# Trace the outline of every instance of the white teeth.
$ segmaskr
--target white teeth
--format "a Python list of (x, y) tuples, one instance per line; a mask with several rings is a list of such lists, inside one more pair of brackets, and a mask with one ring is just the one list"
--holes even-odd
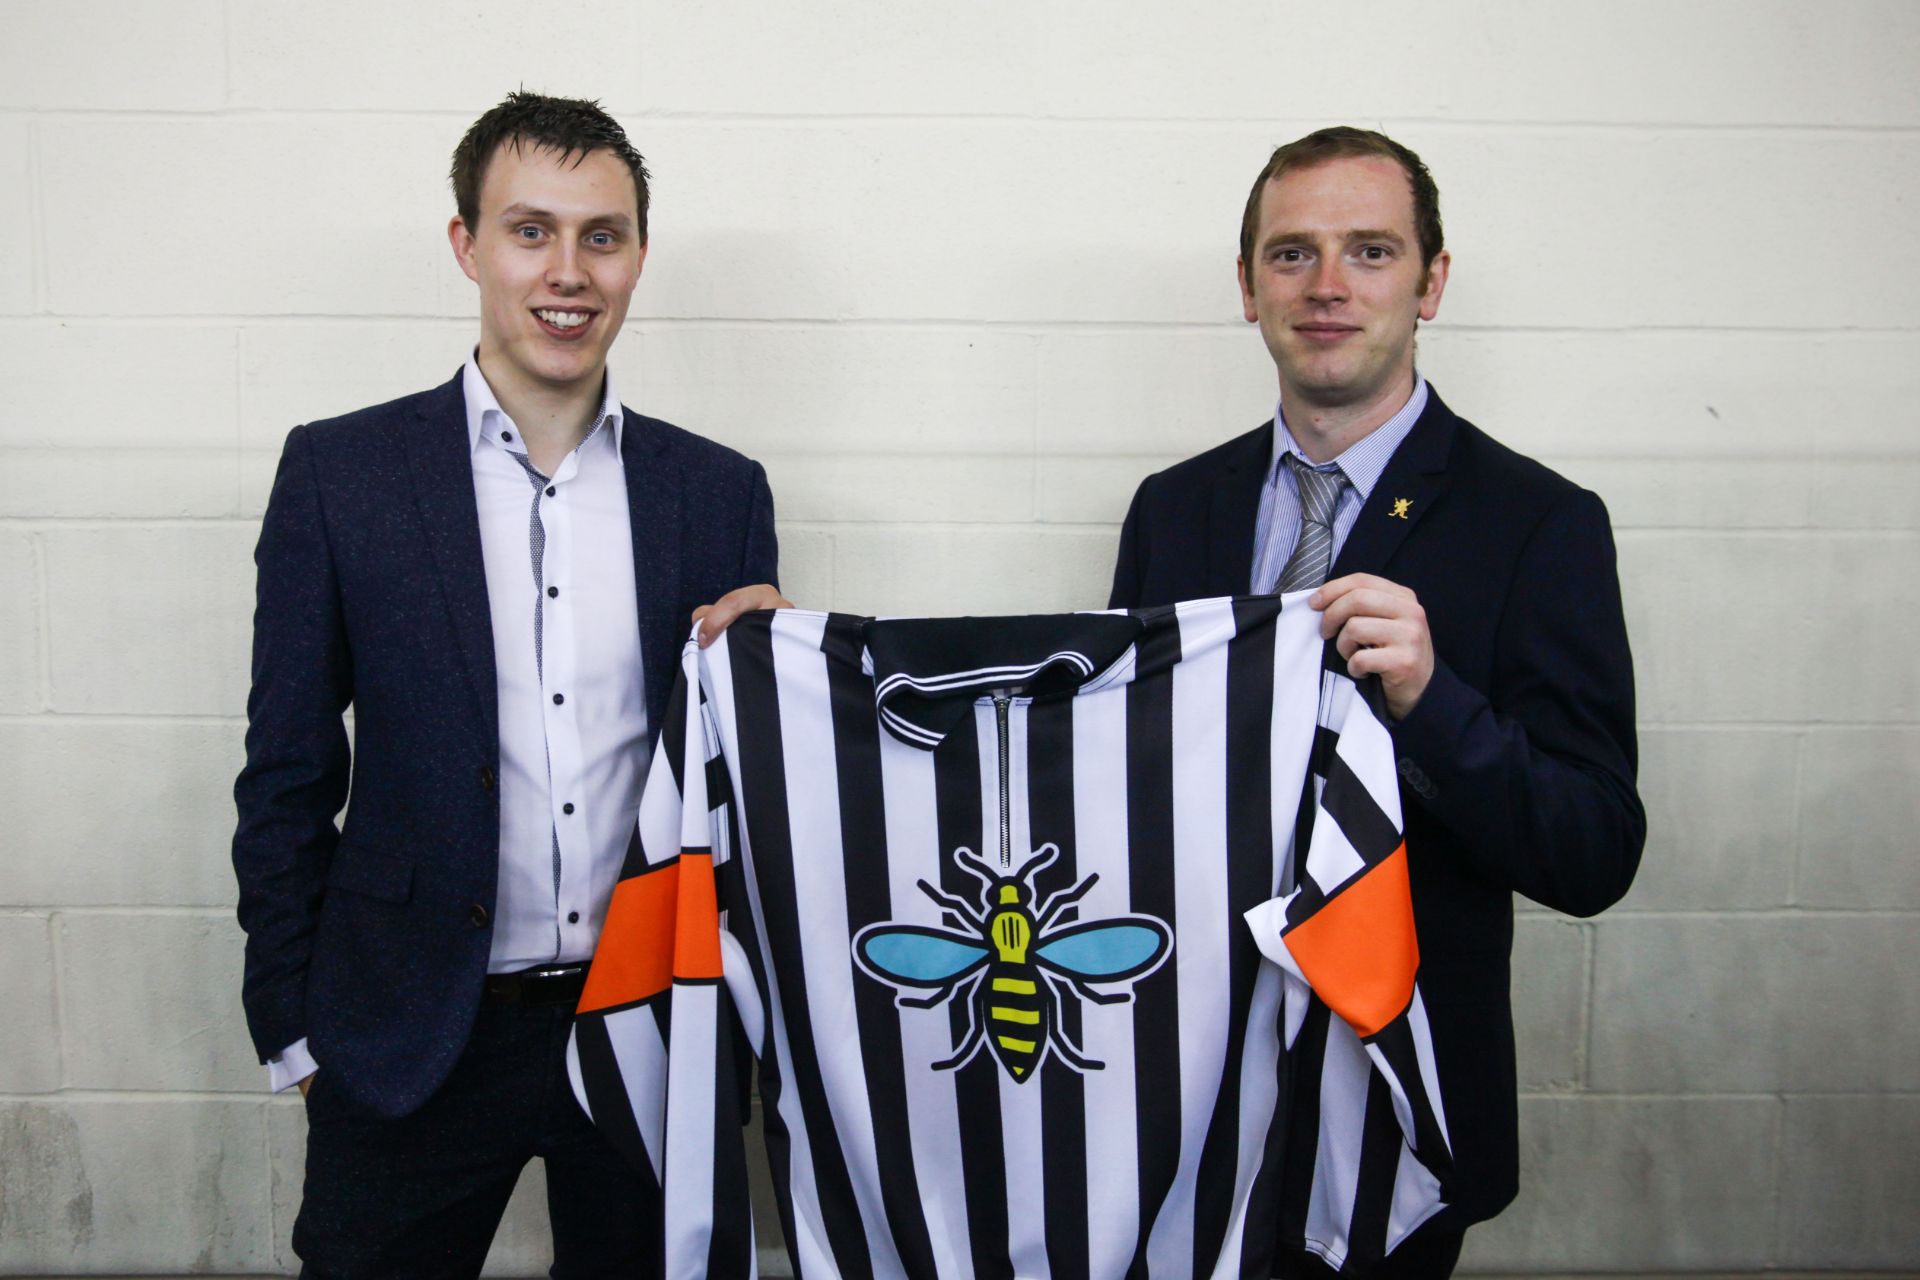
[(542, 309), (535, 312), (545, 322), (559, 328), (574, 328), (586, 324), (591, 317), (586, 313), (573, 313)]

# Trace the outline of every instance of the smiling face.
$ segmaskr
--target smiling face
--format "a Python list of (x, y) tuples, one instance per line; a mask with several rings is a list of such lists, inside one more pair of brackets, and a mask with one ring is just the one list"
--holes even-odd
[(1238, 263), (1245, 319), (1257, 324), (1279, 372), (1283, 404), (1303, 410), (1363, 411), (1383, 403), (1386, 417), (1412, 392), (1415, 322), (1435, 318), (1450, 262), (1443, 250), (1428, 268), (1421, 261), (1410, 182), (1399, 164), (1382, 156), (1341, 157), (1287, 172), (1264, 185), (1251, 263)]
[(480, 286), (481, 306), (480, 364), (496, 394), (507, 404), (519, 397), (598, 396), (608, 352), (621, 327), (647, 251), (639, 236), (635, 181), (626, 163), (604, 149), (568, 156), (550, 148), (519, 146), (503, 142), (486, 167), (474, 226), (456, 216), (448, 233), (462, 270)]

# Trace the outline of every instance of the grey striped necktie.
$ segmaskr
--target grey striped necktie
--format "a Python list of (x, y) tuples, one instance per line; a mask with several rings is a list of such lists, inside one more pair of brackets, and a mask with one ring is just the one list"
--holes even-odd
[(1348, 483), (1344, 473), (1337, 469), (1326, 472), (1316, 470), (1289, 451), (1282, 457), (1294, 473), (1300, 506), (1300, 528), (1294, 547), (1282, 572), (1276, 590), (1283, 593), (1316, 587), (1325, 581), (1332, 559), (1334, 515), (1340, 495)]

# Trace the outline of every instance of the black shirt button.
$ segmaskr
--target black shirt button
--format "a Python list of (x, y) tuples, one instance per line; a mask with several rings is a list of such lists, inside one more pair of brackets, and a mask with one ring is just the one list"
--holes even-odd
[(502, 431), (501, 435), (502, 441), (511, 442), (513, 438), (511, 432), (506, 431)]
[(556, 491), (555, 487), (550, 486), (545, 489), (546, 496), (552, 497), (556, 495)]
[(488, 911), (483, 905), (476, 903), (469, 906), (468, 913), (471, 922), (475, 928), (484, 928), (488, 923), (490, 917)]
[(548, 586), (546, 593), (549, 598), (557, 598), (559, 591), (557, 586)]
[(569, 924), (577, 924), (580, 918), (578, 911), (568, 913), (567, 920)]
[(563, 804), (563, 814), (570, 815), (575, 812), (575, 807), (573, 803), (568, 802)]
[(482, 766), (479, 772), (479, 780), (483, 789), (490, 792), (494, 789), (496, 781), (494, 771), (489, 767)]
[(559, 693), (552, 694), (552, 701), (554, 705), (562, 705), (565, 700), (563, 694)]

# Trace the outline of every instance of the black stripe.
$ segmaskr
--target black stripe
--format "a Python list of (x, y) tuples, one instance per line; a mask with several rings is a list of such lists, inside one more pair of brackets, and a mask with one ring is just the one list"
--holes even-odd
[(748, 1118), (744, 1079), (747, 1061), (737, 1030), (738, 1020), (724, 982), (718, 988), (714, 1051), (715, 1077), (713, 1084), (715, 1101), (714, 1132), (713, 1232), (709, 1242), (707, 1277), (747, 1277), (752, 1271), (755, 1255), (752, 1225), (752, 1209), (743, 1128)]
[[(1041, 1073), (1043, 1178), (1047, 1254), (1050, 1273), (1056, 1280), (1082, 1280), (1089, 1275), (1085, 1085), (1082, 1075), (1051, 1053)], [(1055, 843), (1060, 851), (1056, 862), (1036, 879), (1036, 905), (1053, 892), (1070, 889), (1078, 883), (1074, 801), (1073, 698), (1055, 698), (1032, 703), (1027, 716), (1027, 800), (1033, 846)], [(1062, 1000), (1060, 1032), (1084, 1053), (1098, 1060), (1099, 1056), (1084, 1043), (1081, 1003), (1076, 999)], [(1071, 907), (1052, 923), (1055, 929), (1076, 919)]]
[(1451, 1157), (1446, 1137), (1420, 1074), (1412, 1024), (1404, 1012), (1365, 1043), (1379, 1051), (1407, 1093), (1414, 1120), (1413, 1148), (1421, 1161), (1445, 1186), (1451, 1175)]
[(1361, 1268), (1384, 1257), (1393, 1191), (1402, 1145), (1402, 1133), (1394, 1113), (1391, 1091), (1384, 1077), (1377, 1070), (1369, 1074), (1347, 1266)]
[(744, 824), (753, 855), (763, 919), (791, 1050), (794, 1081), (809, 1146), (822, 1217), (838, 1272), (846, 1276), (871, 1277), (871, 1266), (857, 1202), (826, 1098), (808, 1006), (799, 914), (784, 773), (784, 747), (771, 635), (771, 613), (745, 615), (729, 629), (728, 637), (742, 786), (746, 790)]
[(1174, 931), (1173, 961), (1134, 985), (1135, 1079), (1140, 1201), (1139, 1238), (1129, 1275), (1144, 1275), (1151, 1228), (1178, 1172), (1182, 1085), (1178, 1047), (1179, 1010), (1178, 983), (1180, 922), (1176, 918), (1173, 815), (1172, 668), (1180, 659), (1180, 631), (1174, 610), (1153, 611), (1139, 643), (1139, 671), (1154, 673), (1132, 681), (1126, 688), (1127, 818), (1130, 856), (1129, 879), (1130, 909), (1158, 916)]
[[(981, 1277), (1012, 1275), (998, 1072), (1002, 1070), (994, 1054), (983, 1043), (968, 1064), (953, 1071), (961, 1142), (961, 1167), (974, 1272)], [(940, 867), (936, 882), (946, 892), (976, 907), (981, 898), (981, 882), (953, 862), (954, 850), (962, 846), (996, 860), (998, 847), (982, 848), (988, 832), (981, 797), (981, 750), (998, 751), (992, 734), (982, 743), (972, 711), (959, 719), (933, 754)], [(976, 1011), (962, 996), (948, 1004), (954, 1046), (957, 1050)]]
[(1306, 1236), (1309, 1206), (1319, 1141), (1321, 1084), (1331, 1012), (1318, 997), (1312, 997), (1292, 1054), (1289, 1087), (1285, 1099), (1288, 1129), (1280, 1185), (1280, 1252), (1295, 1249)]
[(1342, 833), (1370, 868), (1393, 853), (1399, 846), (1401, 839), (1400, 831), (1344, 759), (1336, 754), (1330, 762), (1321, 799), (1323, 808), (1338, 822)]
[(658, 1194), (659, 1188), (635, 1118), (602, 1013), (576, 1016), (573, 1027), (582, 1080), (594, 1125), (608, 1140), (638, 1172), (644, 1183)]
[(890, 919), (889, 860), (880, 757), (881, 747), (872, 680), (863, 674), (859, 622), (837, 616), (828, 620), (821, 647), (826, 660), (837, 774), (843, 869), (849, 930), (848, 960), (883, 1204), (894, 1245), (909, 1275), (933, 1275), (935, 1263), (914, 1168), (901, 1040), (900, 1016), (891, 989), (860, 972), (853, 962), (850, 938), (865, 926)]
[(1252, 933), (1241, 919), (1246, 911), (1272, 898), (1275, 880), (1270, 772), (1277, 600), (1272, 598), (1234, 603), (1235, 636), (1227, 648), (1225, 750), (1226, 917), (1219, 926), (1228, 940), (1227, 981), (1230, 1016), (1221, 1079), (1196, 1174), (1193, 1271), (1197, 1275), (1211, 1273), (1219, 1258), (1233, 1207), (1238, 1166), (1241, 1070), (1247, 1034), (1246, 1016), (1261, 961)]
[[(660, 723), (656, 751), (665, 751), (677, 795), (684, 795), (685, 787), (683, 764), (686, 745), (686, 724), (688, 691), (683, 664), (676, 663), (674, 677), (662, 723)], [(704, 704), (704, 692), (695, 684), (696, 694)]]
[(1291, 1132), (1288, 1101), (1290, 1097), (1293, 1061), (1284, 1051), (1275, 1064), (1276, 1107), (1263, 1140), (1259, 1164), (1249, 1192), (1249, 1207), (1242, 1233), (1242, 1276), (1265, 1278), (1273, 1274), (1281, 1227), (1280, 1182), (1286, 1159), (1286, 1143)]

